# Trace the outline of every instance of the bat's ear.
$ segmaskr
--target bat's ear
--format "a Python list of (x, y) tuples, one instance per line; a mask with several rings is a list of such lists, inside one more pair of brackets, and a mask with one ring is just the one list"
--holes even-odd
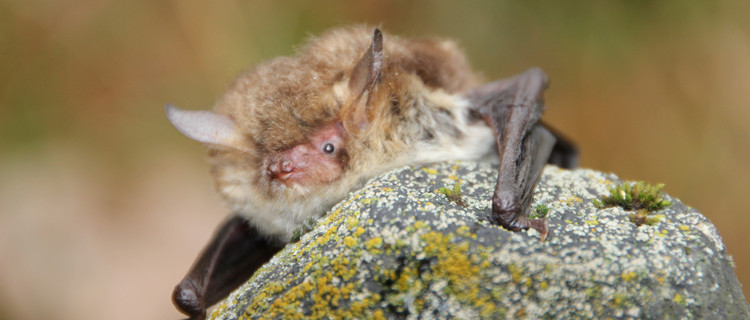
[(377, 27), (373, 31), (372, 40), (370, 46), (360, 59), (352, 71), (348, 85), (352, 100), (342, 111), (342, 122), (347, 132), (351, 134), (356, 134), (364, 130), (369, 124), (368, 111), (372, 92), (380, 77), (383, 61), (383, 36), (381, 31)]
[(182, 110), (170, 104), (165, 104), (165, 112), (168, 119), (177, 130), (189, 138), (203, 143), (222, 146), (244, 151), (248, 150), (247, 144), (244, 141), (241, 134), (236, 130), (236, 126), (234, 121), (228, 117), (208, 111), (190, 111)]

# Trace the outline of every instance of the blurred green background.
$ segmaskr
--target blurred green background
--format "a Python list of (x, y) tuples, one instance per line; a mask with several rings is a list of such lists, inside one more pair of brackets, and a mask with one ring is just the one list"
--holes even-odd
[(305, 38), (332, 27), (354, 23), (369, 23), (397, 35), (437, 35), (458, 39), (474, 66), (490, 79), (509, 76), (534, 65), (542, 67), (553, 81), (547, 95), (547, 121), (577, 141), (582, 150), (582, 166), (615, 173), (624, 178), (667, 183), (665, 191), (700, 210), (716, 224), (735, 260), (740, 281), (750, 285), (750, 253), (745, 247), (750, 226), (747, 204), (750, 176), (750, 25), (748, 1), (687, 1), (525, 2), (329, 1), (117, 1), (107, 0), (37, 1), (1, 0), (0, 5), (0, 319), (177, 319), (169, 298), (171, 291), (226, 211), (213, 190), (201, 146), (179, 135), (166, 121), (162, 110), (166, 101), (188, 109), (209, 109), (231, 79), (244, 69), (271, 57), (290, 54)]

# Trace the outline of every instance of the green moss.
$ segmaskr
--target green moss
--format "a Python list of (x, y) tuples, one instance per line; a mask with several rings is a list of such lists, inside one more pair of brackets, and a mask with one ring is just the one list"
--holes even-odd
[(650, 216), (650, 212), (644, 209), (639, 210), (635, 212), (637, 213), (630, 214), (630, 221), (639, 226), (645, 224), (650, 226), (654, 225), (660, 221), (659, 217), (655, 216)]
[(671, 202), (663, 199), (663, 195), (661, 191), (665, 184), (658, 184), (653, 186), (642, 181), (633, 183), (625, 182), (609, 190), (611, 195), (602, 197), (601, 200), (594, 200), (594, 205), (599, 208), (619, 206), (627, 210), (639, 210), (644, 209), (648, 211), (656, 211), (662, 209), (671, 205)]
[(639, 181), (634, 183), (624, 182), (610, 189), (610, 195), (601, 198), (593, 200), (594, 205), (599, 208), (618, 206), (626, 210), (635, 210), (636, 212), (630, 215), (630, 221), (639, 226), (644, 224), (653, 225), (659, 222), (660, 218), (648, 216), (653, 212), (660, 210), (671, 205), (671, 201), (665, 200), (661, 191), (665, 184), (650, 185), (642, 181)]
[(289, 242), (294, 243), (299, 241), (302, 235), (314, 229), (315, 226), (318, 220), (314, 218), (310, 218), (299, 228), (294, 231), (292, 237), (291, 237)]
[(451, 201), (461, 206), (466, 206), (462, 199), (461, 180), (458, 180), (454, 185), (452, 189), (444, 187), (437, 190), (436, 192), (444, 195)]
[(546, 218), (548, 214), (550, 209), (544, 204), (538, 204), (535, 208), (534, 212), (530, 215), (530, 218), (534, 219), (539, 218)]
[(298, 229), (294, 231), (292, 237), (290, 238), (290, 242), (294, 243), (299, 241), (301, 237), (302, 233), (301, 229)]

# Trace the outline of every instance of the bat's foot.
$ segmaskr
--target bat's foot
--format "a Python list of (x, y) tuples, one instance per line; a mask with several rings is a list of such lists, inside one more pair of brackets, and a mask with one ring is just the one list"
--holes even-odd
[(529, 224), (529, 227), (539, 232), (540, 234), (540, 241), (544, 242), (546, 239), (548, 235), (549, 231), (548, 223), (546, 219), (541, 218), (539, 219), (533, 219), (527, 220)]
[(520, 210), (515, 206), (509, 204), (512, 202), (495, 201), (493, 204), (493, 214), (491, 218), (492, 222), (505, 228), (512, 231), (519, 231), (531, 228), (539, 232), (540, 234), (541, 241), (545, 241), (549, 232), (549, 229), (547, 220), (542, 218), (536, 219), (530, 219)]
[(525, 217), (520, 217), (511, 223), (504, 223), (504, 221), (496, 219), (495, 218), (493, 222), (509, 230), (514, 231), (519, 231), (526, 230), (530, 228), (535, 230), (540, 233), (540, 241), (545, 241), (549, 233), (549, 229), (547, 220), (542, 218), (538, 219), (529, 219)]

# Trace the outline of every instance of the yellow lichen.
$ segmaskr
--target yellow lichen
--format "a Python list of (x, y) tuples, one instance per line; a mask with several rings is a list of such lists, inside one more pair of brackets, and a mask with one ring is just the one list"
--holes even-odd
[(359, 220), (353, 217), (350, 217), (346, 219), (347, 228), (352, 229), (353, 229), (358, 226), (359, 222)]
[[(246, 315), (255, 314), (263, 314), (265, 318), (308, 318), (300, 313), (300, 303), (306, 296), (312, 300), (313, 305), (308, 307), (311, 312), (309, 317), (316, 318), (328, 317), (339, 318), (370, 318), (368, 314), (362, 311), (369, 310), (380, 296), (376, 295), (365, 299), (351, 302), (352, 308), (347, 308), (343, 301), (350, 301), (353, 292), (360, 290), (356, 281), (343, 285), (339, 279), (349, 280), (357, 273), (357, 264), (346, 256), (338, 256), (325, 263), (326, 257), (319, 257), (318, 263), (327, 266), (323, 268), (310, 268), (309, 275), (303, 282), (294, 285), (295, 278), (290, 278), (282, 283), (276, 282), (267, 284), (255, 298), (247, 310)], [(275, 300), (271, 302), (266, 300), (270, 297)], [(358, 310), (362, 312), (356, 312), (351, 310)]]
[(283, 286), (276, 282), (272, 282), (274, 283), (271, 283), (267, 286), (268, 294), (273, 295), (274, 295), (283, 291)]
[(354, 233), (354, 237), (360, 237), (365, 231), (365, 229), (361, 227), (357, 227), (356, 231)]
[(416, 299), (414, 304), (418, 312), (424, 309), (424, 305), (425, 301), (422, 299)]
[(486, 296), (481, 298), (481, 299), (477, 301), (477, 304), (480, 309), (480, 314), (482, 318), (488, 318), (492, 316), (496, 311), (496, 307), (494, 302), (490, 301), (490, 296)]
[(346, 236), (343, 241), (346, 246), (350, 248), (351, 248), (357, 244), (357, 242), (353, 237), (349, 236)]
[(456, 230), (456, 234), (466, 237), (474, 239), (477, 239), (477, 235), (475, 233), (471, 233), (470, 230), (472, 229), (468, 226), (464, 225), (462, 226), (461, 226)]
[[(307, 253), (312, 262), (306, 265), (300, 274), (287, 277), (284, 281), (265, 285), (254, 298), (244, 316), (262, 314), (264, 318), (364, 318), (381, 319), (386, 317), (382, 310), (374, 310), (378, 304), (386, 303), (400, 310), (422, 310), (426, 302), (421, 297), (433, 281), (448, 281), (444, 289), (462, 303), (472, 306), (484, 318), (493, 318), (506, 313), (505, 309), (499, 308), (494, 304), (504, 296), (504, 288), (486, 288), (484, 284), (483, 271), (491, 268), (489, 249), (478, 245), (471, 246), (464, 238), (477, 238), (469, 226), (461, 226), (453, 233), (434, 232), (424, 221), (416, 221), (409, 229), (419, 235), (420, 247), (415, 249), (426, 257), (418, 259), (412, 258), (397, 269), (375, 269), (377, 279), (392, 289), (384, 302), (379, 294), (369, 293), (359, 281), (350, 281), (358, 272), (360, 260), (346, 253), (335, 257), (324, 257), (315, 249), (334, 242), (340, 237), (335, 231), (341, 228), (353, 230), (352, 235), (343, 237), (337, 242), (342, 250), (353, 249), (356, 253), (361, 242), (357, 239), (365, 233), (365, 229), (358, 226), (360, 221), (349, 216), (350, 211), (330, 221), (337, 227), (332, 228), (300, 250)], [(382, 236), (362, 241), (362, 246), (374, 255), (386, 250), (398, 251), (398, 246), (405, 246), (404, 241), (386, 246)], [(534, 283), (530, 277), (523, 278), (524, 268), (509, 266), (514, 281), (532, 287)], [(301, 310), (310, 310), (307, 314), (302, 315)], [(411, 301), (408, 297), (417, 298)], [(541, 285), (546, 288), (546, 282)]]
[(413, 225), (415, 229), (422, 229), (426, 227), (428, 225), (422, 221), (416, 221)]
[(511, 275), (512, 278), (514, 283), (520, 283), (521, 277), (522, 277), (524, 273), (523, 269), (522, 269), (518, 267), (513, 264), (509, 264), (508, 266), (508, 270)]
[[(446, 257), (447, 255), (447, 248), (450, 237), (438, 232), (432, 231), (421, 236), (421, 240), (425, 242), (424, 253), (429, 256)], [(416, 226), (420, 221), (414, 224)]]
[(220, 305), (216, 307), (210, 316), (212, 319), (217, 317), (222, 314), (223, 314), (226, 309), (227, 308), (225, 304), (220, 304)]
[(360, 200), (360, 203), (367, 205), (374, 203), (376, 203), (380, 201), (382, 199), (378, 198), (368, 198)]
[(373, 316), (372, 319), (375, 320), (384, 320), (386, 319), (385, 315), (384, 315), (382, 310), (375, 310), (377, 311), (373, 312)]
[(375, 237), (377, 238), (373, 238), (366, 241), (365, 245), (366, 249), (371, 250), (378, 248), (380, 248), (382, 245), (383, 241), (382, 237)]
[(571, 197), (565, 200), (563, 200), (563, 202), (569, 205), (573, 205), (576, 203), (578, 203), (583, 201), (581, 198), (574, 195), (571, 196)]
[(674, 302), (681, 305), (685, 305), (686, 303), (685, 298), (681, 295), (678, 293), (676, 293), (672, 300)]
[(615, 294), (611, 302), (613, 306), (617, 307), (619, 306), (624, 302), (625, 298), (622, 294)]
[(621, 278), (625, 281), (631, 281), (636, 278), (636, 273), (632, 271), (628, 271), (630, 272), (624, 272), (621, 274)]

